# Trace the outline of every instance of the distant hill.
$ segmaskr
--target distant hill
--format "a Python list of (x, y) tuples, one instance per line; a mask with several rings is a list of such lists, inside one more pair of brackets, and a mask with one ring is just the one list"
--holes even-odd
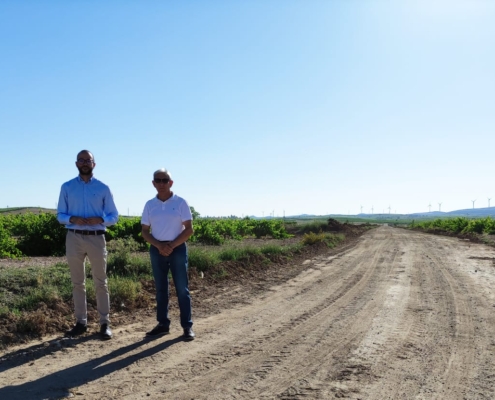
[(322, 218), (331, 218), (329, 217), (337, 218), (354, 217), (366, 219), (391, 219), (400, 218), (404, 219), (439, 218), (464, 217), (471, 218), (477, 218), (490, 217), (495, 218), (495, 207), (484, 208), (480, 208), (456, 210), (448, 212), (435, 211), (418, 213), (404, 214), (383, 213), (371, 214), (362, 213), (354, 215), (338, 214), (322, 215), (318, 216), (305, 214), (289, 216), (287, 218), (301, 219)]
[(440, 212), (438, 211), (426, 213), (407, 214), (412, 217), (418, 216), (425, 217), (435, 217), (433, 218), (442, 217), (459, 217), (480, 218), (489, 216), (491, 217), (495, 217), (495, 207), (489, 207), (484, 208), (474, 208), (458, 210), (447, 212)]
[(57, 210), (53, 209), (44, 208), (36, 207), (10, 207), (6, 208), (0, 208), (0, 215), (3, 214), (16, 214), (31, 213), (35, 214), (44, 213), (51, 213), (55, 214)]

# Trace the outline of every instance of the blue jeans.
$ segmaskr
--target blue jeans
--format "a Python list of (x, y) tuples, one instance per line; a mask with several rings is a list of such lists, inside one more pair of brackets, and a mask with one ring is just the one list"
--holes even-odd
[(156, 247), (152, 245), (150, 247), (150, 256), (156, 289), (157, 315), (157, 322), (169, 328), (170, 320), (168, 316), (169, 306), (169, 282), (168, 275), (170, 270), (172, 276), (178, 299), (180, 314), (180, 320), (182, 328), (189, 328), (193, 326), (191, 300), (188, 284), (188, 276), (187, 272), (188, 266), (188, 260), (187, 245), (184, 243), (174, 249), (171, 255), (167, 256), (161, 255)]

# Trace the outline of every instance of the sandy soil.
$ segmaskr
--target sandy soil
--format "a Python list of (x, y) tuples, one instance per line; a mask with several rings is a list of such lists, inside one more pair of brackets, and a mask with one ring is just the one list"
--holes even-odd
[(0, 399), (54, 399), (64, 397), (87, 399), (324, 399), (332, 398), (375, 399), (495, 399), (495, 252), (492, 247), (447, 237), (436, 236), (385, 226), (369, 231), (359, 238), (354, 246), (345, 248), (338, 254), (330, 253), (303, 261), (299, 274), (291, 276), (280, 273), (278, 281), (245, 283), (229, 288), (208, 300), (219, 312), (195, 314), (196, 341), (184, 343), (175, 315), (171, 334), (155, 340), (144, 339), (144, 333), (156, 323), (152, 315), (138, 315), (134, 323), (116, 328), (114, 340), (102, 343), (93, 334), (77, 339), (46, 338), (38, 342), (12, 348), (0, 355)]

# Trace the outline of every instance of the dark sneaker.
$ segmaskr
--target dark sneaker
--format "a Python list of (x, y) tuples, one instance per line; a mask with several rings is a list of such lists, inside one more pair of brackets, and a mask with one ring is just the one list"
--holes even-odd
[(112, 332), (109, 327), (108, 324), (102, 324), (100, 327), (100, 335), (103, 341), (104, 340), (108, 340), (112, 338)]
[(83, 324), (78, 322), (73, 328), (65, 333), (65, 336), (68, 337), (73, 337), (78, 336), (86, 332), (87, 330), (87, 325)]
[(193, 328), (184, 328), (184, 335), (183, 333), (184, 340), (189, 341), (194, 340), (195, 336), (195, 334), (192, 329)]
[(157, 326), (150, 331), (146, 333), (146, 336), (150, 336), (154, 337), (163, 335), (168, 334), (169, 334), (169, 328), (164, 325), (158, 324)]

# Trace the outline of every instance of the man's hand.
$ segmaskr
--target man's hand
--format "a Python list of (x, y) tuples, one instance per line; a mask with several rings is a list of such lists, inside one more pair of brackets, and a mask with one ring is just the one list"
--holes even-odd
[(174, 248), (173, 247), (171, 243), (171, 242), (167, 243), (161, 243), (159, 247), (158, 248), (160, 254), (164, 256), (168, 256), (172, 253)]
[(98, 225), (103, 223), (104, 221), (102, 217), (89, 217), (91, 218), (86, 218), (86, 224), (89, 225)]

